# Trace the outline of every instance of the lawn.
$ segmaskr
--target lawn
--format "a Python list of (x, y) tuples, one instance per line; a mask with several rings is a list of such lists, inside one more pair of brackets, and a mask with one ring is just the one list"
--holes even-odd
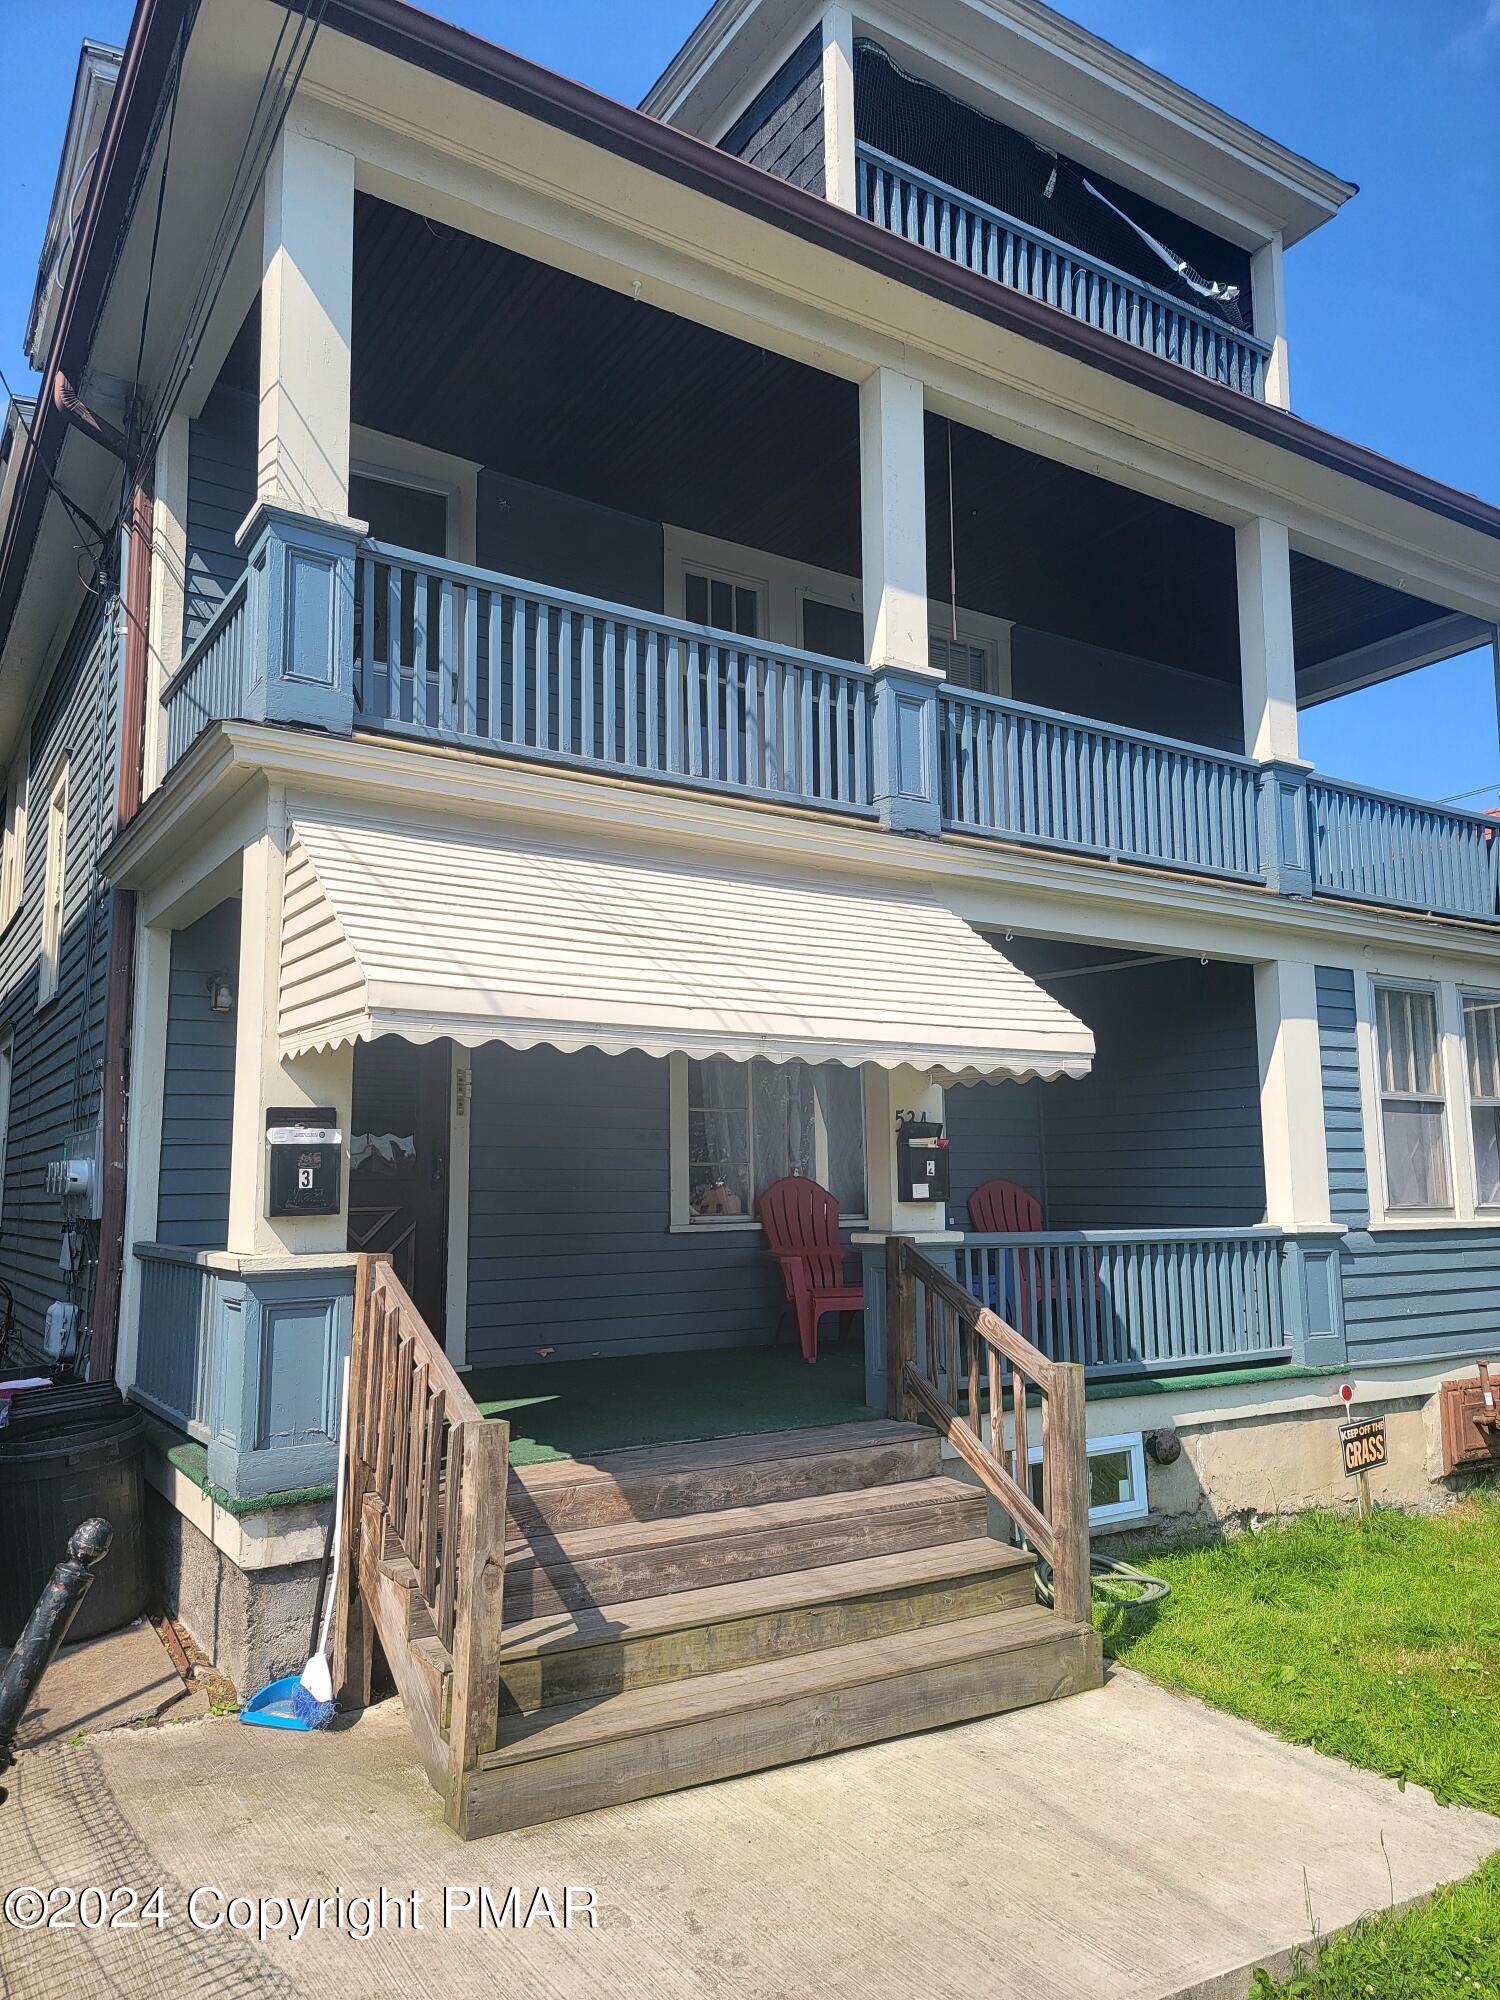
[[(1171, 1581), (1174, 1594), (1158, 1607), (1105, 1609), (1098, 1620), (1113, 1656), (1161, 1682), (1329, 1755), (1430, 1789), (1439, 1800), (1500, 1812), (1500, 1495), (1485, 1495), (1434, 1518), (1379, 1511), (1367, 1523), (1322, 1512), (1213, 1545), (1145, 1558), (1145, 1567)], [(1404, 1917), (1373, 1916), (1323, 1948), (1284, 1983), (1257, 1974), (1256, 2000), (1500, 2000), (1500, 1863), (1500, 1857)]]

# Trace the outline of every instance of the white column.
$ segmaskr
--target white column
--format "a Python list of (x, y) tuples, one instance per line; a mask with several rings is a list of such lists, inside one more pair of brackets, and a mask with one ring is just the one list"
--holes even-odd
[(824, 159), (824, 194), (829, 201), (851, 212), (857, 208), (857, 189), (852, 17), (847, 7), (834, 6), (824, 14), (822, 22), (822, 64)]
[(866, 1159), (869, 1235), (905, 1234), (928, 1240), (946, 1233), (945, 1207), (942, 1203), (902, 1201), (897, 1176), (896, 1149), (896, 1121), (907, 1114), (940, 1123), (944, 1117), (944, 1092), (925, 1073), (905, 1067), (890, 1071), (871, 1065), (865, 1069)]
[(135, 1243), (153, 1240), (157, 1228), (171, 945), (171, 931), (142, 924), (137, 927), (134, 952), (130, 1061), (131, 1107), (127, 1136), (127, 1185), (115, 1379), (126, 1389), (135, 1382), (139, 1335), (140, 1268), (134, 1253)]
[(155, 462), (149, 625), (148, 679), (144, 752), (144, 791), (148, 796), (160, 781), (165, 755), (166, 720), (160, 701), (161, 691), (181, 663), (184, 632), (189, 426), (186, 414), (179, 409), (166, 423), (158, 445)]
[(1236, 546), (1242, 690), (1247, 754), (1261, 760), (1298, 760), (1298, 725), (1290, 580), (1289, 532), (1281, 522), (1257, 516), (1236, 529)]
[(882, 367), (860, 385), (862, 541), (866, 658), (873, 667), (893, 665), (925, 672), (929, 669), (926, 546), (925, 449), (922, 381), (895, 370)]
[[(285, 1062), (280, 1054), (277, 1016), (283, 880), (287, 827), (284, 795), (275, 787), (270, 794), (266, 829), (244, 849), (242, 867), (240, 961), (235, 1005), (236, 1033), (228, 1250), (249, 1255), (343, 1252), (347, 1249), (347, 1145), (352, 1102), (352, 1050), (347, 1046)], [(336, 1216), (272, 1218), (267, 1215), (268, 1154), (265, 1115), (270, 1108), (300, 1109), (331, 1105), (346, 1142), (340, 1211)]]
[(297, 126), (294, 111), (277, 142), (265, 176), (261, 333), (258, 498), (300, 512), (338, 520), (347, 516), (350, 443), (350, 345), (352, 313), (354, 164), (352, 155), (323, 143)]
[(1287, 1230), (1328, 1226), (1331, 1217), (1314, 965), (1310, 962), (1280, 960), (1257, 963), (1253, 971), (1261, 1089), (1261, 1115), (1268, 1224)]
[(1257, 336), (1271, 343), (1272, 351), (1267, 364), (1264, 388), (1266, 402), (1283, 409), (1290, 409), (1283, 241), (1280, 232), (1254, 252), (1251, 259), (1251, 283), (1254, 330)]

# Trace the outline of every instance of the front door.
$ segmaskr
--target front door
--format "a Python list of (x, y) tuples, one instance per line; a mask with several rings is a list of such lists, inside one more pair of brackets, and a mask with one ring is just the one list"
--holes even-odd
[(392, 1035), (355, 1046), (349, 1192), (349, 1248), (387, 1257), (436, 1339), (444, 1338), (448, 1213), (449, 1115), (452, 1064), (450, 1044), (445, 1040), (417, 1046)]

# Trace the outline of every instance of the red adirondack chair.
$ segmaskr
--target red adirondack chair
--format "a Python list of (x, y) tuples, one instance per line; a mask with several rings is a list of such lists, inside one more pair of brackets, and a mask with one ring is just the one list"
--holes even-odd
[[(977, 1233), (1033, 1235), (1043, 1231), (1043, 1216), (1040, 1201), (1026, 1189), (1001, 1177), (983, 1183), (970, 1194), (967, 1206), (971, 1226)], [(1032, 1327), (1035, 1308), (1048, 1291), (1041, 1251), (1020, 1249), (1009, 1254), (1015, 1259), (1017, 1329), (1028, 1339), (1034, 1338)], [(1053, 1279), (1050, 1289), (1051, 1298), (1073, 1300), (1072, 1282)], [(1094, 1292), (1098, 1296), (1098, 1269), (1094, 1273)]]
[(766, 1234), (767, 1252), (780, 1266), (788, 1307), (795, 1312), (804, 1360), (816, 1362), (818, 1322), (825, 1313), (863, 1311), (865, 1302), (863, 1287), (846, 1283), (847, 1253), (840, 1241), (840, 1210), (836, 1197), (813, 1180), (795, 1175), (771, 1184), (757, 1199), (757, 1214)]

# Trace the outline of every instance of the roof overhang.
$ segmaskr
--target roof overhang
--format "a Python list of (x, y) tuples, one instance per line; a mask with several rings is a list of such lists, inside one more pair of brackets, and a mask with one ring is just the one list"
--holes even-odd
[(41, 368), (53, 331), (122, 60), (122, 50), (86, 39), (81, 51), (67, 126), (23, 346), (33, 367)]
[[(1294, 243), (1334, 215), (1356, 186), (1277, 142), (1035, 0), (871, 0), (855, 10), (855, 33), (869, 33), (917, 75), (964, 96), (1007, 123), (1251, 248), (1277, 234)], [(823, 14), (819, 0), (717, 0), (643, 100), (642, 109), (708, 141), (717, 143), (745, 102)]]

